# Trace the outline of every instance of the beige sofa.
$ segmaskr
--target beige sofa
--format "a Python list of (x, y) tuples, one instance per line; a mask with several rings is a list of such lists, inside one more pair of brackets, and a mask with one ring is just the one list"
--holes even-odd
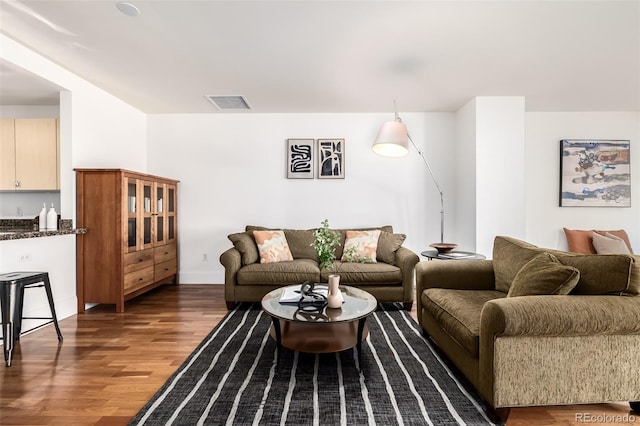
[[(423, 261), (416, 268), (417, 315), (423, 329), (493, 408), (640, 400), (640, 267), (631, 255), (582, 255), (540, 248), (512, 238), (496, 236), (492, 260)], [(523, 267), (535, 257), (545, 252), (552, 253), (561, 264), (574, 266), (580, 272), (576, 287), (567, 295), (535, 295), (507, 297), (510, 287)], [(537, 285), (536, 280), (523, 281), (524, 273), (518, 278), (519, 284)], [(632, 402), (632, 407), (638, 411), (638, 402)]]
[[(407, 310), (411, 309), (414, 296), (414, 268), (419, 259), (417, 255), (401, 245), (404, 240), (404, 234), (394, 234), (391, 226), (365, 229), (378, 229), (382, 231), (378, 240), (377, 263), (335, 262), (331, 269), (321, 270), (315, 250), (309, 245), (314, 241), (314, 229), (306, 230), (283, 229), (294, 261), (262, 264), (259, 260), (258, 250), (252, 232), (256, 230), (275, 229), (247, 225), (244, 232), (228, 235), (234, 246), (221, 254), (220, 261), (225, 269), (225, 300), (229, 309), (233, 308), (236, 302), (258, 302), (267, 293), (279, 287), (287, 285), (300, 284), (306, 281), (327, 283), (329, 274), (339, 274), (341, 284), (354, 286), (369, 291), (379, 302), (402, 302)], [(346, 230), (336, 230), (340, 232), (341, 242), (336, 251), (336, 258), (341, 259), (346, 234)]]

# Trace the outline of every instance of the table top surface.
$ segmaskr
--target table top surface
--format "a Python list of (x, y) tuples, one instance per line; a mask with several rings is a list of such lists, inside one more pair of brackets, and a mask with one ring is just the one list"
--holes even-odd
[(460, 260), (467, 259), (482, 260), (487, 257), (481, 254), (472, 252), (455, 250), (445, 253), (440, 253), (436, 250), (428, 250), (421, 252), (421, 255), (430, 259), (451, 260)]
[[(298, 308), (297, 304), (286, 304), (280, 303), (280, 296), (286, 287), (279, 288), (270, 292), (263, 298), (261, 303), (264, 311), (271, 316), (287, 321), (314, 323), (324, 323), (351, 322), (367, 316), (374, 312), (377, 307), (377, 301), (374, 296), (363, 290), (349, 286), (341, 285), (340, 287), (344, 300), (341, 308), (334, 309), (325, 307), (317, 311), (303, 311)], [(322, 288), (323, 284), (316, 284), (316, 289)], [(288, 286), (291, 287), (300, 287), (300, 285)]]

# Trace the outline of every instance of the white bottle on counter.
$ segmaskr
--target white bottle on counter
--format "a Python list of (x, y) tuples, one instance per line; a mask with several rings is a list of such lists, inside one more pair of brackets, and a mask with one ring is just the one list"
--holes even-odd
[(47, 214), (46, 205), (47, 204), (43, 203), (43, 207), (39, 215), (39, 231), (45, 231), (47, 227), (46, 228), (47, 220)]
[(47, 214), (46, 221), (47, 225), (46, 229), (50, 231), (53, 230), (57, 230), (57, 213), (54, 208), (52, 203), (51, 207), (48, 213)]

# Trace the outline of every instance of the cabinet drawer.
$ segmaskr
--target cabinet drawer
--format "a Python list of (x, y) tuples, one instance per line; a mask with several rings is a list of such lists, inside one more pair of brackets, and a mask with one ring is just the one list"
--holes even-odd
[(142, 269), (149, 267), (153, 265), (153, 249), (144, 250), (128, 253), (124, 255), (124, 272), (125, 274)]
[(154, 263), (157, 264), (165, 262), (171, 259), (175, 259), (177, 254), (177, 249), (176, 244), (170, 244), (154, 248)]
[(175, 258), (165, 262), (155, 265), (155, 276), (154, 281), (158, 281), (166, 278), (176, 274), (177, 272), (177, 259)]
[(154, 278), (154, 267), (152, 266), (147, 268), (132, 272), (124, 275), (124, 293), (127, 294), (146, 286), (152, 283)]

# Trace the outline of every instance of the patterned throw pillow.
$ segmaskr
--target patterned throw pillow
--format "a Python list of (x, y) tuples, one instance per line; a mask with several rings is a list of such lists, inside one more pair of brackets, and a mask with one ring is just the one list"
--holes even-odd
[(293, 258), (284, 233), (282, 230), (271, 230), (257, 231), (253, 231), (253, 233), (260, 256), (260, 263), (273, 263), (293, 260)]
[(358, 262), (377, 263), (377, 254), (376, 256), (378, 241), (381, 231), (379, 230), (357, 231), (348, 230), (346, 233), (346, 238), (343, 253), (341, 260), (344, 262)]

